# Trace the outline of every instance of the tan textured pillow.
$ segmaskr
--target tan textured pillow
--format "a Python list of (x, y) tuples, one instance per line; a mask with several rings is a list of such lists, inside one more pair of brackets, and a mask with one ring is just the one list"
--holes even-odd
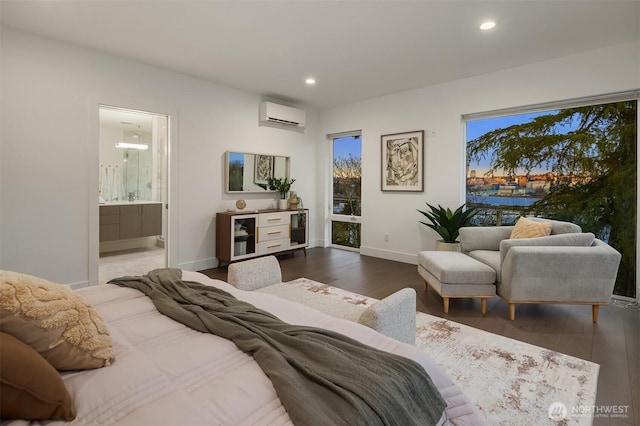
[(0, 418), (5, 419), (48, 420), (73, 420), (75, 416), (70, 395), (64, 384), (60, 375), (46, 360), (31, 347), (8, 334), (0, 332), (0, 393), (2, 400), (0, 407)]
[(37, 351), (54, 367), (59, 370), (93, 369), (109, 365), (114, 356), (110, 334), (104, 322), (94, 308), (79, 296), (63, 285), (55, 284), (44, 279), (14, 272), (0, 270), (0, 329), (5, 332), (11, 334)]
[(550, 235), (552, 224), (551, 222), (541, 222), (530, 220), (521, 216), (511, 233), (510, 238), (515, 239), (531, 238), (542, 237)]

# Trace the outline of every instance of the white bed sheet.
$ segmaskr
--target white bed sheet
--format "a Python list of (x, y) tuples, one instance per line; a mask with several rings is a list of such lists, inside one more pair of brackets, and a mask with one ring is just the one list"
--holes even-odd
[[(76, 290), (79, 294), (95, 307), (107, 323), (111, 331), (116, 358), (111, 366), (95, 370), (63, 373), (63, 379), (71, 395), (77, 414), (73, 423), (87, 425), (205, 425), (289, 425), (291, 421), (280, 402), (270, 381), (255, 362), (226, 339), (192, 330), (159, 313), (148, 298), (136, 290), (106, 284)], [(414, 359), (425, 368), (447, 402), (443, 424), (474, 425), (486, 423), (468, 399), (434, 362), (414, 346), (398, 342), (359, 324), (329, 316), (302, 305), (267, 294), (238, 290), (226, 283), (195, 272), (183, 271), (183, 279), (195, 281), (220, 288), (277, 316), (284, 321), (334, 330), (374, 347)], [(23, 421), (11, 421), (12, 425), (27, 424)]]

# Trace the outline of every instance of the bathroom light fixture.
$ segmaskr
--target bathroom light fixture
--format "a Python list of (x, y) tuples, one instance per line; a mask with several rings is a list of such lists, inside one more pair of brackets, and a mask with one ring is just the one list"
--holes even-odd
[(305, 83), (310, 86), (316, 84), (316, 80), (314, 78), (310, 77), (305, 80)]
[(484, 31), (490, 30), (494, 28), (496, 25), (497, 24), (493, 21), (487, 21), (483, 23), (482, 23), (479, 28)]
[(132, 149), (142, 150), (146, 150), (149, 148), (148, 145), (143, 144), (139, 144), (122, 142), (119, 142), (115, 144), (115, 148)]

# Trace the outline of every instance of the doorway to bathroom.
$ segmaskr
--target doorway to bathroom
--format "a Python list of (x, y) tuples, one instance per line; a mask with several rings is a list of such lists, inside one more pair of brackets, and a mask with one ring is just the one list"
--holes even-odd
[(168, 192), (168, 139), (169, 117), (149, 112), (126, 109), (109, 106), (99, 106), (99, 171), (98, 187), (99, 219), (99, 284), (120, 276), (145, 274), (150, 270), (167, 266)]

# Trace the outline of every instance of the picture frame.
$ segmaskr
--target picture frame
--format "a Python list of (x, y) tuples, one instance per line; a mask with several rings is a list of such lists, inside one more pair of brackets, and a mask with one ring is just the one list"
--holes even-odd
[(424, 130), (381, 135), (381, 191), (409, 192), (424, 192)]
[(269, 155), (265, 155), (255, 154), (254, 177), (254, 183), (258, 185), (267, 185), (269, 178), (273, 177), (274, 171), (274, 156)]

